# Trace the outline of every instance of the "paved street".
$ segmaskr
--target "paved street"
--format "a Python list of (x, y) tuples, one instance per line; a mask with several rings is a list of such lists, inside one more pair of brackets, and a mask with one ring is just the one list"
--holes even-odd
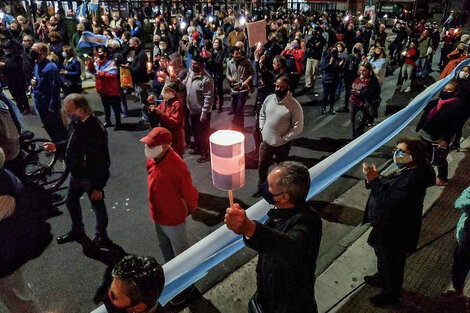
[[(145, 166), (144, 146), (138, 140), (148, 132), (135, 127), (140, 118), (139, 104), (133, 98), (129, 98), (130, 117), (124, 119), (128, 129), (118, 131), (108, 128), (111, 163), (111, 177), (105, 190), (109, 217), (108, 236), (127, 253), (155, 256), (159, 262), (163, 261), (158, 245), (153, 224), (149, 216), (147, 200), (147, 176)], [(24, 275), (45, 312), (90, 312), (102, 300), (110, 269), (104, 262), (85, 256), (78, 242), (58, 246), (54, 240), (40, 258), (30, 261), (24, 268)], [(351, 128), (348, 114), (320, 115), (321, 85), (317, 80), (316, 89), (320, 94), (319, 98), (309, 94), (298, 97), (304, 109), (305, 125), (303, 133), (295, 140), (289, 159), (299, 161), (310, 167), (351, 141)], [(189, 220), (188, 230), (190, 243), (194, 243), (222, 225), (223, 213), (228, 205), (227, 194), (212, 186), (210, 163), (200, 164), (196, 162), (197, 156), (186, 154), (184, 158), (191, 172), (194, 183), (200, 192), (199, 209)], [(385, 112), (407, 104), (421, 90), (415, 90), (406, 95), (395, 92), (398, 69), (394, 75), (387, 77), (382, 89), (382, 103), (377, 123), (386, 118)], [(212, 271), (196, 285), (203, 292), (253, 257), (255, 252), (245, 249)], [(320, 209), (346, 191), (363, 177), (361, 168), (356, 166), (317, 197), (313, 203)], [(337, 222), (334, 215), (328, 217), (320, 254), (326, 253), (331, 245), (339, 241), (355, 227), (357, 220)], [(246, 186), (234, 192), (236, 202), (247, 208), (258, 200), (249, 196), (256, 188), (259, 173), (254, 169), (247, 169), (246, 174)], [(256, 94), (252, 94), (245, 111), (246, 139), (246, 152), (254, 150), (253, 132), (254, 128), (253, 105)], [(65, 233), (70, 229), (70, 219), (65, 206), (61, 206), (63, 214), (49, 220), (55, 238)], [(228, 113), (229, 99), (227, 94), (223, 113), (213, 112), (211, 127), (216, 130), (230, 127), (231, 117)], [(370, 161), (380, 166), (391, 159), (395, 139), (382, 147), (371, 156)], [(85, 228), (89, 237), (93, 238), (95, 222), (95, 217), (90, 208), (88, 199), (83, 198), (82, 203)], [(38, 137), (45, 137), (37, 116), (27, 115), (23, 121)], [(93, 87), (85, 92), (97, 115), (103, 117), (101, 101)], [(399, 135), (415, 136), (413, 123)], [(342, 98), (335, 107), (339, 109), (342, 105)], [(0, 313), (7, 311), (0, 303)]]

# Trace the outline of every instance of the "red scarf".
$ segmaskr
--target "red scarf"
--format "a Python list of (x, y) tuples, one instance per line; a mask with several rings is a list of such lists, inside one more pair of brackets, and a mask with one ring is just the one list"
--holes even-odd
[(452, 98), (446, 100), (440, 99), (439, 98), (438, 103), (428, 114), (427, 119), (428, 121), (432, 119), (443, 106), (450, 103), (457, 101), (457, 99), (456, 97), (452, 97)]

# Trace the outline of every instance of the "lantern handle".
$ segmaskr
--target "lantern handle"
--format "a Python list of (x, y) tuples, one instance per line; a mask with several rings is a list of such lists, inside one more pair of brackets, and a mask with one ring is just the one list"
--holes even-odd
[(234, 205), (233, 194), (232, 190), (228, 190), (229, 199), (230, 203), (230, 208), (232, 208), (233, 210)]

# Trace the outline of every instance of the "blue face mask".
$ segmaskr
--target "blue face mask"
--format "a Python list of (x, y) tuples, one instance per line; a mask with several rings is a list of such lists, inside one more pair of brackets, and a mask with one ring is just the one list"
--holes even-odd
[(67, 118), (72, 122), (79, 122), (80, 120), (80, 118), (74, 114), (67, 114)]
[(404, 166), (407, 164), (413, 162), (413, 159), (411, 155), (402, 151), (397, 149), (394, 153), (393, 156), (393, 160), (396, 166), (400, 168), (406, 167)]
[(269, 204), (274, 205), (279, 201), (274, 200), (274, 197), (281, 195), (283, 193), (273, 194), (269, 191), (268, 181), (265, 181), (260, 187), (260, 192), (262, 196)]

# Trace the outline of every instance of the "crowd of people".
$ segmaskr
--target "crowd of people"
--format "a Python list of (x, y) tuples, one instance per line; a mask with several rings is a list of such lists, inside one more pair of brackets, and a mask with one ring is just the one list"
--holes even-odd
[[(152, 129), (141, 141), (145, 144), (150, 212), (165, 263), (189, 247), (186, 232), (186, 218), (198, 208), (198, 193), (183, 157), (188, 147), (201, 164), (210, 160), (209, 141), (211, 120), (223, 111), (225, 104), (225, 86), (229, 85), (231, 124), (224, 127), (245, 132), (245, 106), (250, 96), (256, 93), (253, 113), (256, 119), (254, 136), (259, 167), (258, 187), (252, 196), (263, 197), (274, 206), (265, 225), (249, 220), (238, 204), (228, 209), (224, 220), (228, 228), (244, 236), (245, 244), (260, 252), (257, 295), (250, 301), (250, 308), (263, 308), (263, 312), (317, 312), (313, 294), (316, 260), (321, 237), (321, 223), (318, 215), (306, 202), (310, 181), (307, 168), (302, 164), (287, 161), (293, 139), (305, 129), (303, 107), (295, 97), (303, 94), (321, 103), (320, 114), (350, 113), (353, 139), (362, 135), (378, 116), (381, 103), (381, 90), (388, 70), (399, 68), (398, 91), (408, 93), (415, 87), (415, 80), (427, 77), (433, 70), (433, 56), (441, 49), (439, 64), (443, 78), (468, 57), (469, 35), (462, 34), (453, 12), (442, 26), (406, 16), (397, 17), (390, 34), (384, 25), (359, 12), (302, 13), (291, 11), (282, 14), (256, 15), (238, 15), (229, 10), (187, 17), (166, 18), (163, 14), (140, 11), (124, 19), (116, 11), (80, 18), (73, 34), (69, 34), (62, 14), (42, 15), (33, 21), (20, 14), (12, 20), (3, 19), (0, 31), (0, 80), (15, 102), (10, 101), (2, 91), (0, 97), (0, 117), (4, 127), (0, 129), (1, 169), (9, 184), (1, 185), (0, 195), (12, 196), (0, 200), (0, 223), (13, 214), (24, 172), (19, 136), (26, 129), (20, 116), (37, 113), (51, 141), (45, 144), (45, 150), (61, 155), (71, 176), (66, 201), (72, 223), (70, 231), (57, 239), (58, 245), (74, 241), (87, 243), (79, 198), (87, 193), (96, 216), (95, 246), (105, 246), (112, 243), (107, 234), (108, 217), (104, 198), (104, 190), (109, 179), (110, 156), (106, 128), (125, 129), (123, 121), (128, 115), (128, 99), (134, 93), (141, 108), (141, 125)], [(448, 183), (447, 155), (451, 148), (458, 148), (464, 125), (469, 116), (470, 67), (466, 65), (425, 109), (416, 129), (419, 139), (405, 138), (399, 141), (393, 157), (398, 170), (388, 175), (380, 175), (375, 167), (365, 164), (363, 169), (371, 194), (363, 219), (374, 226), (369, 241), (377, 253), (379, 272), (365, 281), (380, 286), (383, 293), (370, 300), (377, 305), (396, 304), (399, 300), (406, 254), (415, 249), (421, 225), (420, 220), (426, 188), (435, 184), (442, 186)], [(136, 312), (157, 312), (156, 303), (143, 296), (126, 306), (130, 296), (121, 301), (116, 294), (122, 284), (134, 280), (125, 264), (155, 263), (149, 259), (128, 259), (115, 270), (116, 280), (111, 286), (107, 307), (130, 308), (132, 304)], [(88, 79), (94, 80), (104, 111), (104, 124), (93, 112), (86, 96), (82, 94), (82, 82)], [(246, 23), (266, 19), (266, 43), (249, 43)], [(80, 44), (86, 31), (95, 35), (106, 36), (107, 44), (95, 47)], [(406, 213), (409, 217), (403, 237), (390, 238), (397, 228), (397, 217)], [(154, 297), (160, 295), (163, 276), (158, 273), (158, 288), (145, 291)], [(0, 275), (0, 283), (8, 284), (6, 279), (17, 269), (12, 265), (13, 271)], [(4, 301), (20, 301), (21, 290)], [(29, 300), (22, 303), (32, 312), (37, 312)], [(414, 207), (412, 211), (402, 212), (405, 203)], [(28, 95), (33, 95), (34, 107), (29, 106)], [(340, 97), (344, 97), (344, 107), (337, 108)], [(268, 171), (275, 159), (277, 165), (268, 176)], [(155, 275), (162, 269), (157, 266), (149, 275)], [(316, 88), (316, 80), (321, 80), (321, 90)], [(438, 168), (437, 178), (430, 165)], [(280, 274), (272, 280), (273, 272)]]

